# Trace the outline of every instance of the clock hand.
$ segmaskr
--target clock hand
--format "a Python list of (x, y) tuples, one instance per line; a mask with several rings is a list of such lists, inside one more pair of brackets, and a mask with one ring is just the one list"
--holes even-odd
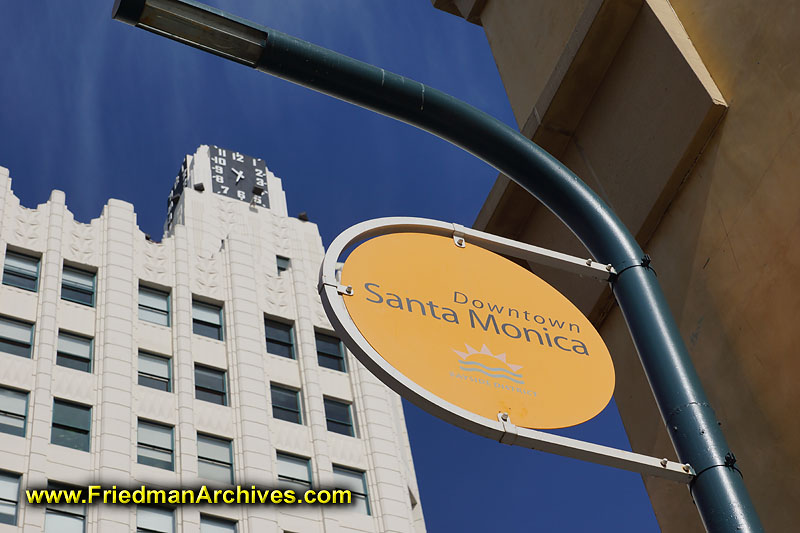
[(231, 169), (236, 175), (236, 185), (242, 179), (244, 179), (244, 172), (242, 171), (237, 170), (233, 168)]

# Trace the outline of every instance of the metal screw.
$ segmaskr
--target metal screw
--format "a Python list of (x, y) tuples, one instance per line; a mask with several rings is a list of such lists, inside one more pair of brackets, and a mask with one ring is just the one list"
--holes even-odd
[(458, 246), (464, 246), (464, 239), (460, 238), (458, 238), (456, 242)]
[(691, 469), (690, 465), (687, 463), (682, 466), (683, 471), (687, 473), (689, 473)]
[(353, 290), (352, 286), (347, 286), (345, 289), (345, 293), (348, 295), (352, 295), (353, 294)]
[(613, 268), (611, 264), (607, 264), (606, 266), (606, 270), (609, 272), (611, 272), (612, 268)]
[(587, 259), (586, 261), (586, 265), (589, 266), (591, 266), (592, 262), (592, 259)]
[(664, 458), (660, 461), (661, 466), (666, 468), (668, 463), (668, 459)]
[(508, 421), (509, 417), (508, 413), (502, 413), (501, 415), (501, 419), (504, 421)]

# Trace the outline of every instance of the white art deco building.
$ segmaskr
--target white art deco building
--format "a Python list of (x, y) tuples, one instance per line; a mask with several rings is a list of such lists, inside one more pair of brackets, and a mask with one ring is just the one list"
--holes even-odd
[[(165, 236), (158, 244), (139, 231), (132, 204), (110, 199), (101, 216), (86, 224), (75, 221), (60, 190), (34, 210), (21, 206), (6, 170), (0, 167), (0, 253), (4, 264), (0, 289), (0, 532), (260, 532), (423, 532), (424, 524), (400, 399), (360, 365), (336, 339), (315, 291), (323, 247), (315, 224), (288, 216), (281, 182), (259, 160), (225, 149), (203, 146), (185, 159), (170, 198)], [(88, 486), (168, 488), (232, 485), (268, 487), (345, 487), (353, 490), (352, 506), (294, 505), (192, 505), (157, 507), (109, 505), (33, 505), (25, 502), (25, 488)]]

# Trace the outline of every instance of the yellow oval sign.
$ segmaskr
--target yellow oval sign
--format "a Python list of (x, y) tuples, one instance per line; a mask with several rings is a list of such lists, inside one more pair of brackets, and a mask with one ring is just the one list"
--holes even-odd
[(508, 413), (513, 425), (535, 429), (551, 429), (577, 425), (597, 415), (609, 402), (614, 390), (614, 369), (607, 347), (587, 318), (556, 289), (520, 266), (492, 252), (473, 245), (457, 246), (451, 238), (419, 233), (398, 233), (376, 237), (361, 244), (348, 256), (342, 271), (342, 283), (353, 287), (353, 295), (344, 296), (345, 307), (359, 331), (377, 353), (402, 374), (436, 396), (480, 416), (496, 420), (498, 413)]

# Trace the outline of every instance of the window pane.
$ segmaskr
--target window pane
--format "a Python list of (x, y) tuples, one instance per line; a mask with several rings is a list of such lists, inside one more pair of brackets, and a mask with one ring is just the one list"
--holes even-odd
[(33, 329), (33, 325), (27, 323), (15, 321), (3, 318), (0, 318), (0, 337), (2, 337), (22, 343), (29, 344), (32, 342)]
[(18, 436), (25, 436), (25, 431), (27, 400), (27, 393), (8, 389), (0, 388), (0, 432)]
[(154, 376), (160, 377), (166, 380), (168, 380), (170, 376), (170, 359), (140, 352), (138, 353), (138, 371)]
[(31, 346), (27, 345), (21, 345), (14, 341), (7, 341), (0, 339), (0, 352), (8, 353), (9, 354), (22, 357), (29, 358), (31, 357)]
[(8, 413), (15, 414), (23, 417), (26, 415), (27, 393), (4, 388), (0, 388), (0, 411), (4, 411)]
[(55, 400), (54, 405), (53, 418), (53, 422), (62, 425), (87, 431), (89, 430), (90, 426), (91, 409), (87, 407), (61, 401)]
[(0, 524), (7, 524), (16, 525), (16, 504), (7, 503), (7, 502), (0, 501)]
[(169, 314), (165, 311), (157, 311), (142, 307), (139, 307), (139, 314), (138, 312), (139, 319), (145, 321), (165, 326), (169, 326)]
[(55, 512), (48, 511), (46, 515), (45, 528), (45, 533), (84, 533), (84, 521), (82, 517), (78, 517), (62, 514)]
[(219, 395), (224, 395), (226, 389), (225, 376), (225, 372), (209, 368), (199, 366), (195, 366), (195, 384), (197, 392), (204, 392), (199, 389), (206, 389), (206, 392), (216, 393)]
[(227, 484), (232, 482), (232, 473), (230, 465), (221, 465), (214, 463), (204, 461), (201, 459), (198, 464), (198, 473), (200, 477), (221, 482)]
[(167, 392), (171, 392), (170, 383), (164, 379), (150, 377), (139, 373), (138, 380), (138, 384), (140, 385)]
[(27, 290), (33, 291), (37, 291), (38, 273), (38, 267), (39, 259), (11, 252), (7, 252), (4, 267), (2, 283)]
[(93, 273), (80, 270), (69, 267), (64, 267), (62, 279), (62, 283), (71, 285), (76, 288), (81, 288), (93, 292), (94, 288), (94, 284), (95, 274)]
[(292, 410), (298, 410), (298, 393), (296, 391), (272, 385), (271, 389), (272, 405)]
[(93, 292), (90, 292), (73, 288), (65, 285), (62, 286), (61, 297), (62, 299), (78, 303), (89, 306), (94, 306), (94, 296)]
[(37, 289), (37, 279), (24, 275), (24, 276), (13, 272), (6, 269), (3, 274), (3, 279), (2, 283), (8, 285), (35, 292)]
[(200, 529), (201, 533), (236, 533), (236, 523), (228, 521), (206, 517), (201, 515), (201, 520)]
[(225, 463), (230, 464), (231, 460), (230, 446), (231, 442), (227, 440), (202, 435), (198, 435), (198, 439), (197, 444), (199, 457), (213, 460)]
[(168, 311), (168, 306), (169, 294), (159, 291), (142, 287), (139, 287), (139, 305), (148, 307), (157, 310), (159, 310), (165, 313)]
[(7, 252), (5, 262), (5, 266), (17, 271), (35, 276), (38, 274), (38, 266), (39, 260), (36, 258), (11, 252)]
[(348, 436), (354, 436), (353, 429), (351, 425), (333, 421), (331, 420), (327, 420), (327, 430), (333, 432)]
[(266, 336), (268, 340), (273, 340), (291, 344), (292, 342), (292, 333), (291, 335), (292, 326), (290, 325), (275, 321), (269, 320), (265, 320), (266, 330)]
[(350, 405), (333, 400), (325, 399), (324, 402), (326, 417), (328, 419), (347, 424), (351, 423), (350, 410)]
[(92, 339), (61, 332), (59, 332), (58, 339), (58, 351), (81, 357), (90, 360), (91, 354)]
[(193, 309), (193, 319), (216, 325), (221, 325), (221, 309), (220, 307), (202, 303), (201, 302), (193, 301), (192, 305)]
[(369, 515), (370, 514), (367, 493), (366, 481), (364, 472), (357, 471), (342, 467), (338, 467), (333, 465), (334, 487), (351, 491), (352, 495), (353, 509), (358, 512)]
[(151, 466), (168, 470), (173, 470), (173, 459), (172, 452), (165, 451), (139, 446), (137, 454), (137, 462), (144, 465)]
[(137, 529), (148, 531), (163, 533), (173, 533), (174, 529), (174, 525), (173, 512), (169, 510), (154, 508), (137, 507)]
[(343, 372), (345, 371), (344, 364), (344, 359), (340, 357), (331, 356), (323, 353), (318, 353), (318, 363), (321, 367), (328, 368), (334, 370)]
[(83, 451), (89, 451), (90, 443), (90, 438), (89, 431), (91, 415), (91, 408), (81, 406), (57, 400), (54, 400), (53, 419), (51, 438), (51, 443), (59, 445), (69, 447)]
[(318, 352), (336, 356), (341, 356), (341, 351), (340, 340), (334, 337), (318, 333), (316, 335), (316, 347)]
[(335, 466), (333, 468), (334, 486), (337, 488), (347, 489), (361, 494), (365, 493), (364, 478), (363, 472), (355, 471)]
[(225, 394), (219, 392), (209, 391), (201, 389), (196, 389), (196, 399), (216, 404), (225, 406), (227, 404)]
[(7, 524), (16, 525), (16, 519), (17, 507), (19, 499), (19, 492), (20, 476), (15, 474), (0, 472), (0, 524)]
[(214, 325), (210, 325), (202, 322), (194, 321), (193, 324), (193, 333), (199, 335), (218, 340), (222, 340), (221, 329), (219, 326)]
[(0, 412), (0, 432), (18, 436), (25, 436), (25, 419), (20, 417), (12, 416)]
[(305, 481), (310, 483), (311, 481), (309, 466), (309, 459), (278, 453), (277, 456), (277, 472), (279, 477), (282, 477)]
[(83, 451), (89, 451), (90, 447), (90, 439), (89, 434), (81, 431), (68, 428), (56, 427), (52, 427), (51, 443)]
[(173, 441), (172, 437), (174, 428), (140, 421), (138, 428), (138, 443), (171, 450)]

